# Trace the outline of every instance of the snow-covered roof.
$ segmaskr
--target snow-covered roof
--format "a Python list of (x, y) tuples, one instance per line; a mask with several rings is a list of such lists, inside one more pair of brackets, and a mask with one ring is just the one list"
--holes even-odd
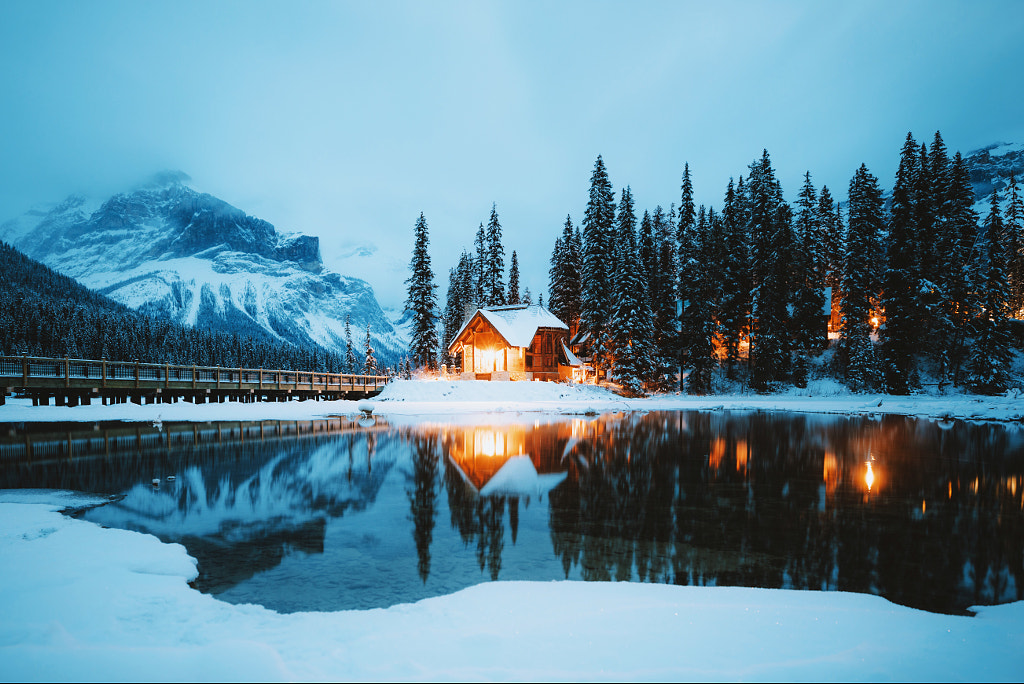
[(544, 307), (537, 305), (511, 305), (480, 308), (460, 329), (450, 343), (449, 347), (455, 343), (478, 313), (488, 321), (509, 345), (515, 347), (529, 347), (539, 328), (556, 328), (568, 330), (568, 326), (563, 323), (553, 314)]
[(582, 362), (563, 342), (562, 347), (565, 357), (569, 366), (582, 366)]

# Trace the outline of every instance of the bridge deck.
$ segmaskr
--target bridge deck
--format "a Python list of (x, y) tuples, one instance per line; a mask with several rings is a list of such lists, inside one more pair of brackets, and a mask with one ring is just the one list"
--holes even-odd
[(8, 393), (16, 392), (32, 397), (35, 403), (47, 403), (52, 396), (59, 403), (87, 403), (92, 398), (120, 400), (127, 397), (139, 404), (145, 398), (167, 401), (181, 398), (195, 400), (232, 398), (245, 401), (277, 401), (293, 398), (346, 398), (375, 395), (380, 392), (390, 379), (385, 376), (279, 370), (192, 366), (19, 356), (0, 356), (0, 405)]

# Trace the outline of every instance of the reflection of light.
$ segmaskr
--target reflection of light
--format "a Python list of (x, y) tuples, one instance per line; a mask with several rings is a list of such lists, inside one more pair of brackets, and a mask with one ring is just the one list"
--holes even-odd
[(921, 509), (922, 514), (924, 514), (926, 511), (926, 501), (924, 500), (922, 500), (922, 504)]
[(827, 496), (832, 494), (838, 484), (838, 472), (837, 459), (834, 453), (826, 451), (823, 460), (823, 480), (825, 484)]
[(725, 440), (721, 438), (717, 438), (710, 444), (709, 459), (709, 469), (717, 471), (725, 454)]
[(879, 318), (877, 317), (872, 317), (871, 319), (871, 323), (874, 327), (878, 327), (879, 323)]
[(875, 480), (875, 476), (873, 470), (872, 464), (869, 460), (867, 463), (867, 471), (865, 475), (865, 481), (869, 492), (871, 491), (873, 484)]
[(744, 471), (746, 470), (749, 457), (749, 446), (745, 440), (738, 440), (736, 448), (736, 465), (737, 471)]

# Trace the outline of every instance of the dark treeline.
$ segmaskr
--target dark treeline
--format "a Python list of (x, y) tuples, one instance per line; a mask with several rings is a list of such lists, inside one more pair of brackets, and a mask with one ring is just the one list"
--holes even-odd
[(375, 362), (369, 373), (379, 370), (368, 340), (358, 360), (350, 342), (347, 355), (336, 354), (318, 346), (299, 346), (276, 340), (254, 325), (245, 332), (232, 334), (193, 328), (136, 312), (31, 259), (5, 243), (0, 242), (0, 352), (6, 354), (97, 359), (190, 365), (307, 370), (362, 373), (370, 365), (364, 362), (368, 355)]
[[(551, 255), (549, 308), (574, 330), (586, 335), (593, 364), (635, 393), (671, 389), (678, 381), (689, 393), (712, 393), (714, 372), (763, 392), (782, 382), (804, 387), (814, 372), (840, 377), (854, 389), (906, 394), (921, 386), (922, 375), (985, 393), (1002, 393), (1009, 383), (1010, 339), (1007, 320), (1024, 306), (1024, 204), (1013, 172), (1006, 181), (1004, 198), (995, 192), (988, 215), (978, 220), (968, 167), (958, 152), (951, 158), (938, 132), (931, 143), (918, 145), (908, 133), (889, 208), (877, 178), (862, 164), (850, 181), (845, 215), (827, 187), (816, 189), (808, 171), (794, 205), (787, 204), (767, 151), (750, 165), (746, 174), (727, 182), (721, 207), (695, 207), (689, 165), (684, 166), (679, 205), (639, 212), (627, 185), (616, 198), (601, 156), (596, 159), (581, 227), (574, 227), (569, 217)], [(838, 342), (830, 347), (826, 323), (831, 309), (838, 311)]]

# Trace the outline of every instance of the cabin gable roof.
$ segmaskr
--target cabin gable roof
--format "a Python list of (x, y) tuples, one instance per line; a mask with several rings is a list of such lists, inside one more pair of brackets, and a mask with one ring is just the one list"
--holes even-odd
[(487, 322), (502, 338), (509, 347), (529, 347), (538, 330), (542, 328), (550, 328), (568, 331), (568, 327), (549, 311), (538, 305), (512, 305), (508, 306), (488, 307), (478, 309), (460, 329), (448, 345), (449, 350), (453, 348), (466, 330), (478, 317)]

